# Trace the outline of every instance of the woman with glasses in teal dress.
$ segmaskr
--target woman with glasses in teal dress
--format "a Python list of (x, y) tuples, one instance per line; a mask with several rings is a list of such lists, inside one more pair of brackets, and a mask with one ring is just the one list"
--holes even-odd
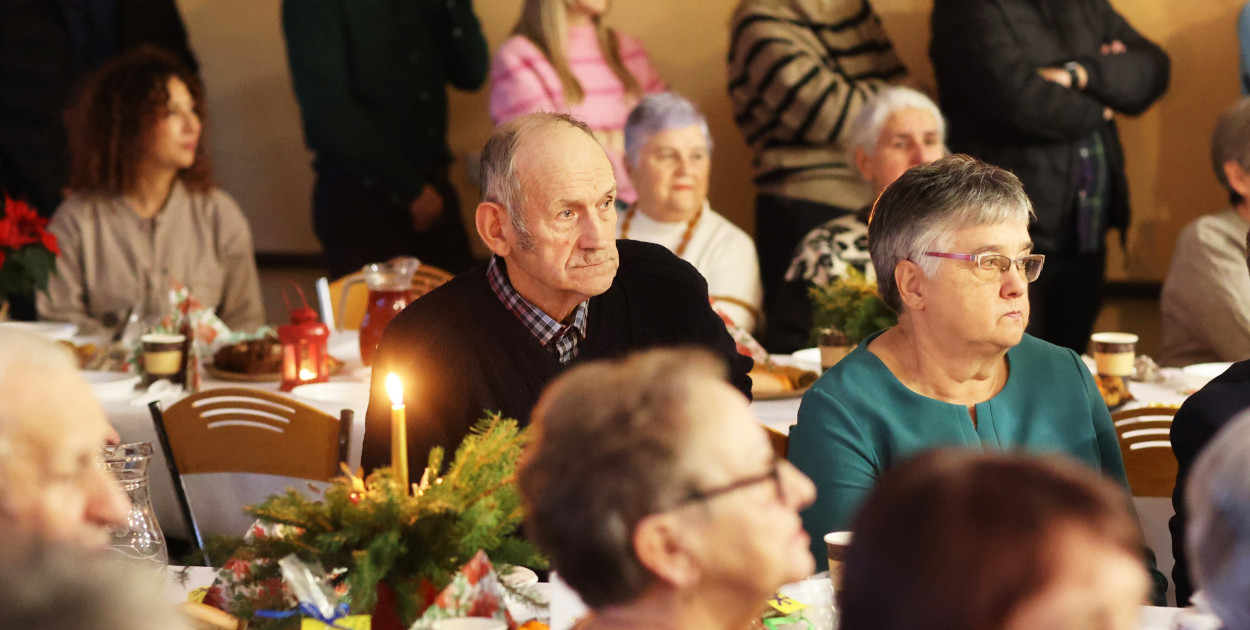
[(803, 515), (818, 564), (824, 565), (823, 534), (848, 528), (858, 507), (883, 472), (917, 452), (934, 447), (962, 446), (989, 451), (1060, 452), (1081, 460), (1127, 488), (1126, 475), (1110, 415), (1087, 368), (1076, 353), (1025, 334), (1029, 313), (1028, 285), (1043, 271), (1044, 256), (1033, 254), (1028, 228), (1033, 211), (1019, 180), (1009, 172), (960, 154), (910, 169), (880, 195), (870, 219), (868, 241), (881, 296), (899, 315), (899, 324), (869, 337), (806, 392), (790, 439), (789, 459), (817, 485), (817, 500)]

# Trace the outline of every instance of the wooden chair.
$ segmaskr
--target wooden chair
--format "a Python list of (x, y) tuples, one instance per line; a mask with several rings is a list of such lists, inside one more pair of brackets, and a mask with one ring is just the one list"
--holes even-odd
[(776, 456), (784, 460), (788, 454), (788, 448), (789, 438), (788, 434), (782, 432), (768, 425), (762, 425), (765, 429)]
[[(322, 318), (327, 325), (336, 330), (359, 330), (367, 308), (368, 289), (362, 282), (354, 282), (362, 278), (362, 272), (356, 272), (331, 281), (324, 277), (317, 280), (317, 290)], [(421, 264), (414, 273), (412, 280), (411, 299), (417, 299), (451, 279), (453, 275), (449, 272), (432, 265)], [(348, 291), (344, 299), (344, 288)]]
[[(1112, 417), (1116, 430), (1136, 513), (1146, 542), (1155, 555), (1157, 568), (1165, 575), (1170, 575), (1174, 565), (1171, 534), (1167, 523), (1174, 514), (1171, 498), (1176, 479), (1178, 465), (1171, 447), (1170, 432), (1173, 417), (1179, 408), (1175, 406), (1153, 405), (1114, 413)], [(1169, 584), (1167, 595), (1170, 605), (1175, 605), (1175, 588)]]
[(1117, 412), (1112, 414), (1129, 483), (1133, 496), (1146, 497), (1171, 497), (1176, 479), (1178, 466), (1169, 438), (1172, 419), (1179, 407), (1168, 405), (1157, 405)]
[[(241, 534), (243, 530), (215, 532), (204, 526), (204, 520), (215, 520), (230, 527), (236, 526), (242, 513), (218, 515), (223, 497), (208, 501), (198, 496), (195, 503), (214, 503), (214, 509), (196, 518), (187, 495), (187, 476), (215, 473), (248, 473), (281, 477), (268, 483), (252, 484), (251, 492), (241, 492), (216, 484), (197, 488), (221, 493), (226, 500), (249, 495), (246, 502), (232, 507), (237, 509), (263, 498), (268, 492), (281, 491), (294, 478), (326, 483), (340, 473), (340, 462), (347, 462), (353, 411), (345, 409), (340, 419), (311, 406), (268, 391), (244, 388), (218, 388), (191, 395), (162, 411), (157, 403), (150, 405), (156, 431), (163, 450), (183, 516), (197, 543), (202, 545), (204, 535), (211, 533)], [(255, 497), (258, 485), (268, 490)]]

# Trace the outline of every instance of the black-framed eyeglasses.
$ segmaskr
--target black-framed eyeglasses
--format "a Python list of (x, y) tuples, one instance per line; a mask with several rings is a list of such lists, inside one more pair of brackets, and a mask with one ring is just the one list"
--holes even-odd
[(774, 457), (767, 471), (761, 474), (743, 478), (718, 486), (707, 489), (695, 489), (690, 492), (673, 507), (678, 507), (697, 502), (704, 502), (735, 491), (757, 485), (769, 481), (773, 482), (778, 500), (784, 502), (785, 497), (781, 472), (782, 460)]
[(999, 281), (1002, 275), (1014, 266), (1028, 283), (1034, 282), (1039, 276), (1045, 260), (1045, 255), (1037, 254), (1028, 255), (1013, 259), (1006, 255), (994, 253), (966, 254), (961, 254), (938, 252), (923, 252), (926, 256), (969, 261), (974, 262), (974, 271), (979, 278), (986, 281)]

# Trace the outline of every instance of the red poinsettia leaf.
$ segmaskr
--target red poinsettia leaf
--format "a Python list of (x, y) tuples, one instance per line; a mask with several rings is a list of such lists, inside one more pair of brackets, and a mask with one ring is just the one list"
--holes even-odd
[(50, 232), (44, 231), (42, 234), (42, 246), (55, 256), (59, 256), (60, 254), (59, 244), (55, 235)]

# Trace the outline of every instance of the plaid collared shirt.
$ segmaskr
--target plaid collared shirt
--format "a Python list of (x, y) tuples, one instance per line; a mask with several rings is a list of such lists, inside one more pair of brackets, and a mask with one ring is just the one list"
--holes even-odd
[(522, 322), (544, 347), (554, 354), (561, 364), (567, 364), (578, 355), (580, 342), (585, 339), (587, 323), (588, 301), (584, 301), (577, 305), (570, 317), (570, 322), (566, 324), (559, 322), (531, 304), (516, 291), (508, 278), (504, 267), (505, 263), (497, 256), (492, 255), (488, 263), (487, 274), (488, 281), (495, 294), (507, 309)]

